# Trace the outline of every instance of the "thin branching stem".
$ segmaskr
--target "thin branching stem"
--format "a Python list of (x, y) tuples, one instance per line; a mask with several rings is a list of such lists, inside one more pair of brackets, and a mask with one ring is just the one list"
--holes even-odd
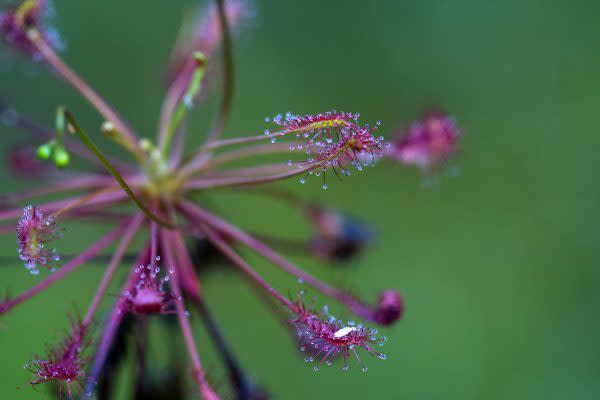
[(166, 261), (173, 270), (173, 278), (171, 281), (171, 288), (176, 299), (175, 303), (177, 316), (193, 369), (193, 376), (198, 384), (201, 398), (210, 399), (210, 400), (219, 398), (214, 393), (208, 384), (201, 362), (196, 344), (193, 335), (189, 319), (184, 306), (181, 287), (181, 278), (179, 266), (174, 265), (176, 261), (174, 251), (171, 243), (169, 239), (170, 235), (166, 230), (161, 229), (161, 248), (165, 255)]
[(95, 313), (112, 279), (117, 268), (121, 262), (129, 245), (138, 231), (145, 217), (142, 213), (138, 213), (131, 221), (111, 259), (97, 290), (92, 302), (82, 323), (83, 326), (89, 326), (93, 319)]
[[(92, 367), (89, 376), (88, 382), (86, 385), (85, 392), (89, 393), (93, 392), (96, 381), (101, 372), (104, 367), (107, 358), (118, 330), (126, 314), (124, 311), (126, 299), (124, 296), (120, 296), (116, 302), (107, 320), (103, 325), (105, 327), (98, 345)], [(122, 287), (120, 293), (127, 291), (131, 291), (134, 287), (138, 280), (138, 275), (136, 271), (136, 266), (147, 264), (150, 254), (150, 246), (146, 245), (143, 250), (139, 253), (133, 268), (131, 268), (128, 279)]]
[(252, 177), (230, 177), (204, 178), (190, 181), (185, 184), (185, 188), (189, 190), (202, 190), (227, 187), (258, 185), (280, 181), (296, 176), (308, 173), (318, 167), (318, 165), (310, 165), (307, 167), (294, 169), (283, 173), (266, 176)]
[[(99, 211), (104, 206), (108, 204), (114, 204), (120, 201), (126, 200), (128, 198), (126, 194), (120, 191), (115, 193), (106, 193), (103, 195), (98, 196), (90, 200), (81, 208), (76, 211), (79, 212), (83, 212), (90, 207), (95, 207), (94, 212)], [(80, 199), (85, 196), (76, 196), (64, 200), (60, 200), (44, 203), (37, 206), (39, 208), (48, 212), (53, 212), (62, 208)], [(13, 209), (3, 210), (0, 211), (0, 221), (2, 220), (19, 218), (23, 213), (23, 207)]]
[(240, 256), (236, 253), (234, 249), (230, 246), (217, 234), (213, 228), (205, 224), (200, 224), (199, 228), (205, 233), (207, 237), (233, 264), (239, 268), (251, 279), (272, 295), (285, 306), (295, 313), (299, 311), (298, 306), (281, 294), (270, 285)]
[(233, 146), (243, 144), (254, 143), (280, 137), (286, 133), (284, 132), (276, 132), (265, 135), (239, 137), (208, 142), (206, 144), (195, 151), (187, 155), (181, 162), (182, 174), (191, 174), (199, 169), (203, 168), (209, 157), (205, 157), (210, 151), (219, 149), (225, 147)]
[(286, 259), (274, 250), (261, 241), (229, 223), (213, 214), (202, 209), (189, 202), (181, 202), (179, 205), (181, 212), (187, 215), (191, 219), (204, 224), (208, 224), (211, 228), (228, 236), (242, 243), (293, 276), (300, 278), (305, 282), (326, 295), (342, 302), (354, 309), (358, 309), (361, 305), (361, 303), (346, 293), (328, 285), (313, 276)]
[(119, 186), (115, 185), (111, 185), (102, 189), (84, 195), (70, 203), (58, 210), (52, 213), (52, 217), (56, 218), (70, 211), (88, 203), (93, 200), (105, 194), (113, 192), (119, 190)]
[(12, 204), (33, 198), (65, 192), (100, 187), (112, 183), (112, 179), (108, 176), (87, 174), (80, 176), (76, 176), (66, 181), (49, 185), (22, 192), (0, 196), (0, 203), (7, 204)]

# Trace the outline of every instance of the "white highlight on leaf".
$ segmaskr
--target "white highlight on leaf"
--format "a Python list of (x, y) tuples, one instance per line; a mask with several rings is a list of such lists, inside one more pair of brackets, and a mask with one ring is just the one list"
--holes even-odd
[(341, 338), (346, 336), (352, 332), (356, 331), (357, 329), (356, 327), (352, 327), (349, 326), (342, 328), (335, 332), (334, 334), (334, 338)]

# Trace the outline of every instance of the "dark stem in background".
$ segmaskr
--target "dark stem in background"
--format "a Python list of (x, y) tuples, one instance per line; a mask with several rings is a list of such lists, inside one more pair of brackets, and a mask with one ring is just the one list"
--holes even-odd
[(219, 138), (223, 131), (226, 122), (230, 113), (233, 96), (233, 83), (234, 79), (233, 60), (231, 37), (224, 4), (225, 0), (216, 0), (217, 8), (222, 35), (223, 47), (223, 95), (218, 115), (214, 126), (209, 134), (207, 142), (211, 142)]
[[(97, 400), (110, 400), (114, 398), (121, 368), (127, 355), (128, 345), (128, 341), (131, 331), (133, 320), (132, 316), (125, 316), (122, 322), (119, 326), (110, 349), (107, 354), (106, 359), (101, 371), (98, 375), (96, 384), (97, 388)], [(85, 394), (81, 396), (80, 400), (89, 399)], [(106, 315), (105, 321), (109, 320), (109, 315)]]
[(148, 339), (148, 319), (144, 316), (140, 316), (135, 319), (134, 328), (134, 335), (135, 353), (134, 355), (136, 360), (134, 372), (134, 388), (133, 399), (139, 399), (140, 395), (139, 394), (144, 392), (144, 379), (147, 375), (147, 361)]
[(224, 361), (231, 381), (236, 390), (237, 398), (239, 400), (251, 398), (252, 389), (250, 379), (246, 376), (240, 365), (229, 348), (212, 314), (202, 299), (191, 299), (195, 307), (202, 319), (210, 336), (217, 348), (218, 352)]

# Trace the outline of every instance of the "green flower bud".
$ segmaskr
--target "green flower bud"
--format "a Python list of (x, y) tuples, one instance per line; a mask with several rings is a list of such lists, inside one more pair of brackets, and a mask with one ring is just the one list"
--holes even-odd
[(55, 165), (59, 168), (64, 168), (69, 165), (70, 157), (67, 151), (61, 146), (56, 149), (54, 153), (54, 161)]
[(38, 147), (37, 152), (37, 158), (41, 160), (47, 160), (52, 156), (54, 144), (52, 143), (48, 143)]

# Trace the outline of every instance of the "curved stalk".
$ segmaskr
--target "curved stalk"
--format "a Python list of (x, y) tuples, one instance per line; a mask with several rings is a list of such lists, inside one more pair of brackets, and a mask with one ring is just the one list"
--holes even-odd
[(311, 165), (307, 167), (269, 176), (255, 177), (243, 177), (208, 178), (191, 181), (185, 184), (185, 188), (191, 190), (201, 190), (224, 187), (239, 186), (264, 184), (282, 180), (299, 175), (308, 173), (319, 166)]
[(123, 237), (113, 255), (94, 297), (85, 317), (82, 323), (83, 326), (89, 326), (91, 323), (102, 298), (106, 292), (107, 289), (117, 268), (121, 263), (127, 249), (141, 225), (144, 219), (144, 214), (138, 214), (132, 219), (130, 224), (124, 233)]

